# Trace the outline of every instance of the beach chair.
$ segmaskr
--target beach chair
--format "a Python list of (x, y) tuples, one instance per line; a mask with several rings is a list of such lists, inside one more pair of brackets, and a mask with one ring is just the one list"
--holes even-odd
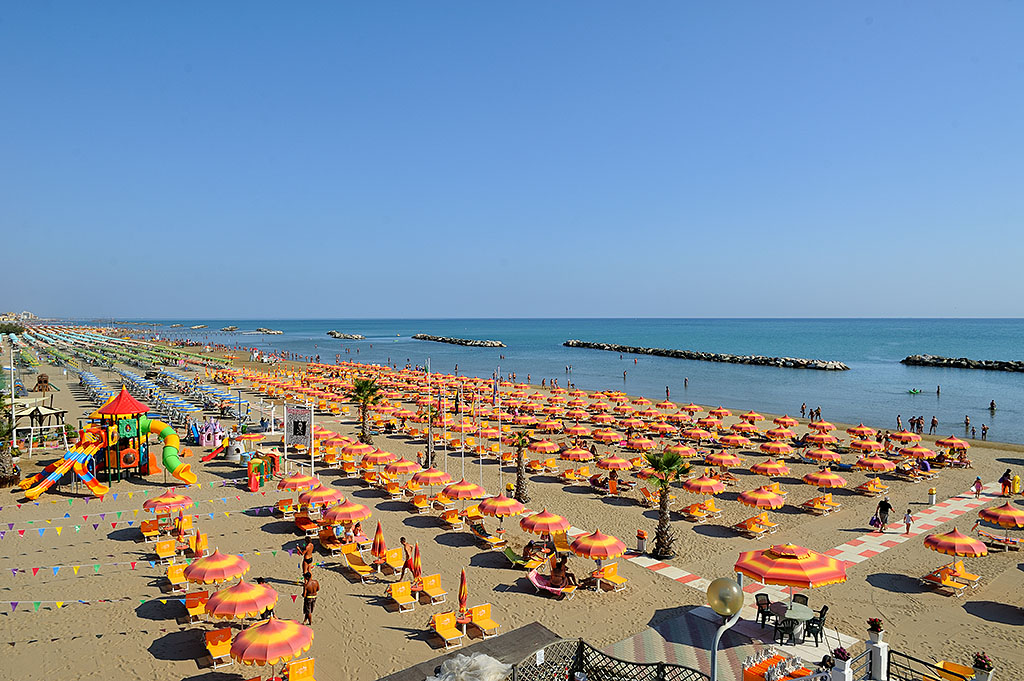
[(414, 480), (410, 479), (406, 484), (404, 489), (407, 496), (414, 497), (422, 492), (422, 486)]
[(362, 477), (362, 482), (365, 486), (374, 487), (379, 485), (380, 479), (378, 475), (375, 471), (368, 470), (363, 472)]
[(966, 583), (959, 582), (951, 577), (949, 568), (941, 568), (920, 578), (921, 585), (930, 587), (939, 591), (947, 591), (957, 597), (961, 596), (964, 591), (967, 587)]
[(686, 520), (696, 523), (702, 522), (708, 518), (708, 514), (703, 503), (695, 503), (683, 508), (680, 512)]
[(399, 573), (401, 570), (405, 561), (403, 548), (399, 547), (397, 548), (386, 550), (384, 564), (388, 566), (393, 573)]
[(526, 463), (527, 472), (533, 474), (541, 473), (545, 472), (545, 468), (543, 464), (538, 460), (532, 460)]
[(500, 625), (492, 619), (491, 614), (492, 607), (490, 602), (482, 605), (469, 608), (470, 622), (480, 630), (484, 639), (496, 636)]
[(826, 515), (831, 512), (831, 508), (823, 504), (821, 497), (815, 497), (804, 502), (801, 506), (803, 509), (816, 515)]
[(756, 517), (757, 524), (767, 529), (771, 533), (775, 533), (779, 525), (780, 524), (769, 520), (767, 512), (763, 512)]
[(170, 587), (169, 590), (170, 593), (186, 593), (188, 584), (183, 574), (185, 564), (170, 564), (167, 569), (167, 576)]
[(387, 593), (396, 604), (399, 612), (412, 612), (415, 608), (416, 600), (411, 593), (411, 583), (407, 581), (391, 583), (387, 588)]
[(420, 515), (428, 513), (430, 509), (430, 505), (425, 494), (420, 494), (415, 496), (414, 496), (411, 502), (412, 506), (412, 512), (415, 514)]
[(982, 541), (992, 548), (996, 548), (1004, 550), (1020, 550), (1020, 541), (1014, 538), (995, 535), (977, 527), (977, 532)]
[(871, 497), (876, 497), (881, 496), (885, 491), (875, 486), (872, 481), (876, 479), (872, 479), (855, 487), (855, 491), (860, 494)]
[(196, 622), (205, 616), (205, 607), (210, 594), (206, 591), (200, 591), (185, 594), (185, 608), (189, 623)]
[(935, 664), (937, 674), (945, 681), (963, 681), (963, 679), (973, 679), (976, 675), (975, 670), (971, 667), (951, 662), (942, 659)]
[(459, 514), (468, 522), (482, 522), (484, 518), (483, 514), (480, 512), (478, 504), (473, 504), (465, 509), (465, 510)]
[(640, 489), (641, 497), (640, 501), (643, 506), (650, 508), (656, 508), (659, 503), (657, 496), (647, 488), (642, 486)]
[(211, 665), (214, 670), (231, 664), (230, 651), (232, 640), (232, 632), (231, 628), (223, 628), (205, 632), (205, 646), (211, 658)]
[(569, 601), (575, 595), (576, 586), (554, 587), (550, 584), (550, 577), (540, 574), (537, 569), (533, 569), (528, 574), (528, 578), (539, 594), (542, 591), (553, 594), (560, 598), (564, 598)]
[(620, 591), (625, 589), (628, 580), (618, 574), (617, 562), (605, 566), (595, 571), (592, 575), (602, 587), (606, 583), (610, 585), (612, 591)]
[(454, 502), (442, 493), (439, 493), (431, 498), (432, 504), (436, 510), (445, 511), (454, 510), (455, 507)]
[(717, 506), (714, 497), (708, 497), (703, 504), (706, 512), (710, 517), (715, 518), (719, 518), (723, 515), (721, 511)]
[(316, 537), (319, 530), (319, 525), (309, 517), (308, 513), (296, 513), (294, 520), (297, 529), (307, 537)]
[(779, 482), (773, 482), (766, 487), (773, 492), (781, 496), (785, 497), (788, 493), (786, 490), (782, 489)]
[(276, 512), (280, 514), (283, 519), (293, 519), (295, 511), (293, 501), (292, 499), (280, 499), (276, 505)]
[(353, 478), (358, 477), (359, 474), (355, 463), (350, 461), (343, 461), (341, 468), (341, 478)]
[(159, 561), (163, 565), (173, 563), (177, 553), (177, 545), (174, 539), (158, 540), (155, 545), (155, 553)]
[(716, 477), (724, 484), (728, 486), (735, 486), (738, 482), (738, 478), (734, 475), (726, 470), (723, 470), (717, 473), (713, 476)]
[(431, 619), (431, 628), (443, 639), (445, 649), (462, 646), (463, 633), (457, 628), (455, 615), (452, 611), (433, 615)]
[(531, 570), (539, 567), (545, 563), (543, 559), (534, 558), (527, 560), (521, 555), (516, 553), (511, 547), (506, 546), (503, 550), (504, 555), (514, 567), (522, 569)]
[(159, 528), (159, 521), (154, 519), (141, 522), (140, 528), (143, 538), (146, 543), (149, 543), (157, 541), (160, 533)]
[(543, 467), (545, 472), (552, 473), (557, 473), (558, 469), (557, 460), (554, 458), (549, 458), (542, 462)]
[(490, 534), (486, 529), (482, 522), (470, 522), (470, 530), (477, 538), (481, 540), (492, 550), (501, 550), (507, 546), (507, 541), (499, 536)]
[(561, 531), (550, 534), (557, 553), (560, 552), (570, 553), (571, 550), (566, 531)]
[(427, 596), (431, 604), (445, 602), (447, 593), (441, 586), (440, 573), (422, 577), (421, 584), (421, 593)]
[(355, 543), (351, 543), (342, 545), (341, 554), (345, 561), (346, 567), (354, 573), (360, 580), (363, 583), (374, 576), (375, 572), (372, 566), (368, 565), (363, 559)]
[(606, 493), (610, 495), (617, 496), (619, 495), (619, 481), (615, 479), (609, 478)]
[(559, 478), (566, 482), (575, 482), (580, 479), (577, 474), (575, 469), (570, 468), (563, 471), (559, 474)]
[(318, 540), (322, 548), (326, 550), (333, 556), (337, 556), (341, 554), (342, 543), (335, 533), (332, 527), (324, 527), (318, 534)]
[(952, 565), (952, 569), (951, 576), (956, 580), (968, 584), (972, 589), (977, 587), (979, 585), (981, 577), (975, 574), (966, 572), (963, 560), (957, 560)]
[(759, 517), (755, 516), (739, 522), (732, 526), (732, 529), (745, 536), (756, 539), (768, 533), (768, 528), (760, 525), (757, 521)]
[(576, 473), (579, 479), (586, 479), (590, 474), (589, 469), (589, 465), (587, 466), (583, 466), (577, 469)]
[(314, 681), (314, 664), (315, 658), (306, 658), (299, 660), (295, 660), (288, 663), (284, 670), (283, 677), (283, 681)]
[(404, 491), (398, 482), (390, 482), (385, 485), (384, 490), (389, 496), (391, 500), (398, 500), (404, 497)]
[(841, 509), (841, 503), (833, 501), (833, 497), (832, 493), (826, 493), (821, 499), (823, 505), (829, 508), (832, 513)]

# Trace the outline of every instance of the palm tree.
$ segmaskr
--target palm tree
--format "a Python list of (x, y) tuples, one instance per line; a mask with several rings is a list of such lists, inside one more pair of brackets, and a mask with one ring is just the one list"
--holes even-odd
[(681, 476), (688, 474), (691, 466), (678, 454), (669, 452), (651, 452), (645, 455), (646, 464), (655, 472), (649, 479), (656, 488), (659, 495), (659, 520), (655, 535), (655, 540), (653, 556), (657, 558), (671, 558), (674, 554), (672, 547), (675, 538), (670, 527), (670, 521), (669, 502), (671, 483)]
[(19, 476), (14, 467), (13, 458), (13, 445), (10, 440), (12, 436), (10, 424), (10, 417), (6, 412), (4, 396), (0, 391), (0, 488), (10, 487), (19, 481)]
[(511, 444), (516, 453), (517, 474), (516, 479), (514, 497), (521, 503), (528, 503), (530, 499), (527, 488), (526, 463), (524, 455), (524, 450), (530, 445), (530, 440), (526, 433), (520, 431), (513, 435)]
[(373, 379), (357, 379), (353, 380), (352, 386), (349, 395), (359, 405), (361, 426), (360, 441), (366, 444), (373, 444), (367, 429), (367, 415), (368, 409), (382, 401), (381, 386)]

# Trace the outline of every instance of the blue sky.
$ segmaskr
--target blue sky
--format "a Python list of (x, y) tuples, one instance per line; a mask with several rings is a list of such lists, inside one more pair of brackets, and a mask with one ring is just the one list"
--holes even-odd
[[(1024, 4), (1009, 2), (587, 3), (242, 3), (8, 3), (0, 15), (0, 219), (8, 254), (0, 279), (0, 306), (47, 314), (176, 317), (745, 316), (1020, 316), (1024, 217)], [(128, 295), (108, 294), (116, 281), (128, 281)]]

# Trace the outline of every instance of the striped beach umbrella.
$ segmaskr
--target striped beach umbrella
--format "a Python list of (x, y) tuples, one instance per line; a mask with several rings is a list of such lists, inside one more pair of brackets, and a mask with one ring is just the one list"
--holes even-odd
[(750, 469), (752, 472), (769, 477), (786, 475), (790, 473), (790, 468), (785, 464), (769, 458), (766, 460), (753, 465)]
[(261, 621), (240, 632), (233, 641), (230, 650), (230, 655), (235, 661), (248, 665), (272, 665), (293, 659), (310, 649), (313, 637), (313, 629), (292, 620), (283, 620), (272, 617), (266, 620)]
[(615, 431), (610, 429), (599, 429), (594, 430), (591, 436), (593, 440), (604, 443), (612, 443), (621, 441), (623, 437), (622, 435)]
[(821, 488), (838, 488), (845, 487), (847, 483), (845, 479), (827, 468), (809, 473), (803, 476), (802, 480), (806, 483)]
[(579, 421), (580, 420), (587, 420), (590, 416), (588, 412), (581, 408), (573, 408), (568, 410), (565, 414), (566, 418), (567, 418)]
[(687, 439), (699, 441), (704, 440), (709, 440), (714, 438), (714, 435), (708, 431), (701, 428), (688, 428), (680, 432), (680, 436)]
[(450, 499), (460, 499), (460, 500), (480, 498), (486, 496), (486, 490), (481, 486), (463, 479), (445, 487), (442, 493)]
[(849, 448), (858, 451), (866, 453), (884, 451), (885, 448), (883, 444), (875, 440), (861, 439), (863, 440), (852, 440), (849, 444)]
[(168, 490), (163, 493), (155, 497), (144, 502), (142, 509), (156, 513), (166, 513), (175, 510), (191, 508), (195, 503), (191, 497)]
[(385, 468), (385, 472), (391, 475), (399, 475), (414, 474), (422, 470), (421, 465), (403, 458), (401, 458), (388, 464)]
[(740, 457), (732, 453), (723, 451), (718, 453), (711, 453), (706, 456), (704, 460), (705, 463), (712, 466), (735, 467), (742, 464)]
[(311, 489), (320, 486), (321, 483), (319, 479), (311, 476), (299, 473), (294, 473), (281, 479), (278, 484), (277, 489), (279, 490), (298, 491)]
[(229, 554), (224, 554), (216, 550), (212, 554), (196, 560), (184, 568), (183, 575), (187, 581), (195, 583), (210, 584), (223, 582), (243, 575), (249, 571), (251, 565), (240, 556)]
[(632, 417), (630, 418), (625, 418), (619, 422), (619, 426), (624, 429), (639, 429), (644, 427), (644, 422), (641, 418)]
[(876, 472), (887, 472), (896, 469), (896, 463), (878, 456), (867, 456), (859, 459), (855, 462), (854, 466), (859, 469)]
[(467, 609), (468, 595), (468, 584), (464, 567), (461, 571), (460, 584), (458, 592), (458, 603), (460, 615), (464, 615)]
[(826, 445), (838, 443), (838, 439), (836, 436), (823, 432), (817, 432), (805, 435), (803, 439), (804, 442), (816, 445)]
[(463, 422), (456, 423), (447, 428), (448, 432), (459, 433), (471, 433), (477, 431), (477, 426), (473, 422), (467, 421), (461, 421)]
[(626, 441), (624, 445), (625, 448), (635, 451), (647, 451), (655, 448), (655, 442), (649, 438), (639, 437), (635, 437)]
[(591, 433), (590, 429), (578, 424), (574, 424), (574, 425), (564, 428), (564, 433), (571, 437), (588, 437)]
[(732, 415), (731, 411), (721, 406), (717, 407), (708, 411), (708, 415), (718, 419), (723, 419), (728, 417)]
[(387, 548), (384, 536), (381, 522), (379, 520), (377, 526), (370, 550), (371, 555), (380, 560), (383, 560), (386, 556)]
[(596, 529), (593, 533), (580, 535), (570, 544), (570, 550), (579, 557), (600, 561), (615, 558), (624, 554), (627, 547), (623, 542), (612, 536), (604, 534)]
[(791, 454), (794, 451), (792, 446), (786, 443), (777, 441), (773, 441), (764, 443), (759, 447), (760, 451), (775, 456), (783, 456)]
[(693, 457), (697, 455), (697, 451), (691, 447), (681, 443), (676, 443), (666, 446), (664, 451), (667, 453), (673, 453), (685, 458)]
[(570, 525), (569, 521), (564, 517), (551, 513), (545, 509), (538, 513), (532, 514), (523, 518), (520, 522), (520, 526), (524, 531), (540, 535), (544, 535), (567, 530)]
[(612, 415), (608, 414), (596, 414), (590, 419), (593, 424), (600, 426), (605, 426), (610, 425), (616, 423), (615, 419)]
[(728, 434), (720, 437), (718, 441), (718, 444), (724, 447), (733, 447), (737, 448), (742, 447), (748, 447), (752, 444), (748, 437), (738, 434)]
[(1024, 528), (1024, 509), (1010, 505), (1008, 502), (1001, 505), (979, 511), (979, 518), (984, 521), (1008, 529), (1012, 528), (1017, 529)]
[(903, 444), (913, 444), (921, 441), (921, 436), (916, 433), (901, 430), (894, 432), (889, 435), (890, 440)]
[(639, 406), (649, 406), (653, 403), (648, 399), (642, 396), (632, 400), (632, 404)]
[(206, 614), (216, 619), (241, 619), (259, 616), (263, 612), (273, 607), (278, 602), (278, 593), (268, 586), (260, 584), (252, 584), (241, 580), (236, 584), (218, 591), (209, 597), (205, 605)]
[(792, 428), (798, 426), (798, 421), (787, 414), (780, 417), (773, 418), (773, 424), (781, 428)]
[(596, 467), (605, 470), (627, 470), (633, 467), (632, 466), (631, 462), (625, 459), (615, 455), (613, 455), (597, 461)]
[(676, 404), (668, 400), (666, 400), (653, 405), (659, 409), (665, 411), (673, 410), (677, 408)]
[(920, 444), (916, 444), (900, 450), (900, 454), (904, 456), (920, 459), (929, 459), (938, 456), (936, 452)]
[(742, 421), (732, 424), (729, 429), (735, 433), (744, 434), (758, 433), (758, 429), (756, 425)]
[(953, 450), (966, 450), (970, 448), (970, 444), (963, 440), (953, 436), (950, 437), (936, 440), (935, 445), (941, 448)]
[(338, 503), (345, 500), (344, 496), (339, 490), (325, 486), (321, 486), (311, 490), (305, 491), (299, 495), (299, 503), (309, 505), (326, 506)]
[(588, 408), (592, 411), (606, 411), (611, 408), (611, 405), (607, 402), (599, 400), (598, 401), (591, 403)]
[(814, 448), (805, 451), (804, 455), (810, 459), (821, 462), (839, 462), (841, 458), (840, 454), (831, 450), (823, 448)]
[(561, 452), (559, 458), (563, 460), (572, 461), (589, 461), (594, 458), (593, 454), (587, 449), (578, 447), (572, 447)]
[(833, 423), (825, 421), (813, 421), (808, 424), (808, 428), (822, 433), (826, 433), (835, 429), (836, 427)]
[(507, 497), (503, 494), (483, 499), (479, 504), (479, 510), (483, 515), (502, 518), (509, 517), (521, 514), (525, 509), (524, 505), (512, 498)]
[(763, 584), (803, 588), (814, 588), (846, 581), (845, 564), (835, 558), (792, 544), (773, 546), (767, 549), (743, 552), (734, 566), (735, 571)]
[(498, 439), (501, 434), (497, 428), (493, 427), (482, 427), (476, 432), (477, 436), (486, 439)]
[(756, 412), (752, 411), (748, 411), (740, 415), (739, 418), (742, 422), (748, 423), (752, 425), (760, 421), (764, 420), (764, 416)]
[(857, 426), (846, 429), (846, 433), (857, 438), (864, 438), (873, 437), (877, 431), (861, 423)]
[(556, 432), (562, 430), (563, 426), (561, 422), (551, 419), (550, 419), (539, 422), (536, 426), (538, 430), (546, 432)]
[(688, 479), (683, 482), (682, 486), (685, 491), (700, 495), (713, 496), (725, 490), (725, 485), (721, 481), (715, 478), (702, 475), (698, 477)]
[(237, 441), (252, 442), (259, 441), (265, 439), (265, 434), (261, 433), (246, 433), (230, 438)]
[(664, 421), (658, 421), (648, 425), (648, 430), (653, 433), (660, 435), (666, 435), (675, 433), (678, 429), (676, 427)]
[(432, 486), (445, 485), (449, 484), (452, 480), (451, 476), (447, 473), (436, 468), (431, 467), (413, 475), (412, 480), (416, 483), (422, 486)]
[(539, 454), (551, 454), (557, 452), (559, 449), (558, 445), (548, 440), (538, 440), (540, 441), (533, 442), (528, 446), (529, 451)]
[(777, 509), (782, 507), (785, 502), (784, 497), (777, 493), (766, 487), (762, 486), (755, 489), (742, 492), (738, 496), (738, 501), (747, 506), (758, 508)]
[(361, 462), (364, 466), (381, 466), (397, 460), (398, 458), (396, 454), (382, 450), (377, 449), (365, 455), (364, 455)]
[(779, 440), (790, 439), (795, 437), (795, 433), (787, 427), (777, 427), (766, 431), (765, 431), (764, 435), (770, 439)]
[(688, 413), (693, 414), (697, 413), (702, 411), (702, 407), (699, 406), (691, 402), (690, 404), (682, 406), (680, 409)]
[(355, 442), (346, 446), (341, 450), (344, 455), (355, 457), (358, 456), (364, 456), (374, 451), (374, 446), (359, 442)]
[(366, 506), (348, 499), (339, 504), (334, 506), (326, 511), (323, 517), (325, 521), (331, 524), (344, 524), (362, 521), (369, 518), (372, 514), (370, 509)]
[(709, 416), (697, 420), (696, 425), (700, 428), (708, 430), (716, 430), (721, 429), (723, 425), (721, 419)]
[(669, 415), (666, 418), (669, 422), (682, 424), (683, 423), (689, 423), (692, 419), (691, 415), (684, 411), (679, 411)]
[(952, 531), (940, 534), (932, 534), (927, 536), (924, 541), (924, 545), (930, 549), (944, 554), (961, 557), (979, 557), (987, 555), (988, 549), (984, 543), (961, 533), (955, 527)]

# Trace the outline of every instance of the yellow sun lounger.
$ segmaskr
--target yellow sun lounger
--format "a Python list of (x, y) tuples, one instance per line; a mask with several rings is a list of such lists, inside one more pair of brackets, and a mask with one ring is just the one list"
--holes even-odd
[(443, 640), (446, 649), (462, 646), (463, 633), (456, 627), (456, 620), (454, 612), (447, 612), (433, 615), (431, 622), (431, 627)]
[(364, 583), (369, 579), (373, 577), (375, 573), (373, 567), (365, 563), (355, 543), (349, 543), (342, 546), (341, 553), (346, 562), (346, 566)]
[(447, 593), (441, 586), (440, 574), (434, 574), (422, 577), (421, 593), (429, 597), (431, 603), (440, 603), (445, 602)]
[(481, 605), (470, 608), (469, 613), (471, 623), (479, 629), (485, 639), (496, 636), (500, 625), (491, 618), (491, 603)]
[(397, 605), (399, 612), (413, 611), (415, 608), (416, 600), (411, 594), (411, 583), (407, 581), (391, 583), (387, 588), (387, 593)]
[(231, 664), (230, 651), (232, 640), (232, 630), (228, 628), (219, 629), (205, 632), (205, 646), (211, 658), (212, 668), (215, 669)]
[(602, 567), (601, 569), (595, 571), (592, 575), (599, 583), (603, 587), (603, 583), (607, 583), (612, 587), (611, 591), (620, 591), (625, 589), (628, 580), (618, 574), (617, 566), (617, 562)]

